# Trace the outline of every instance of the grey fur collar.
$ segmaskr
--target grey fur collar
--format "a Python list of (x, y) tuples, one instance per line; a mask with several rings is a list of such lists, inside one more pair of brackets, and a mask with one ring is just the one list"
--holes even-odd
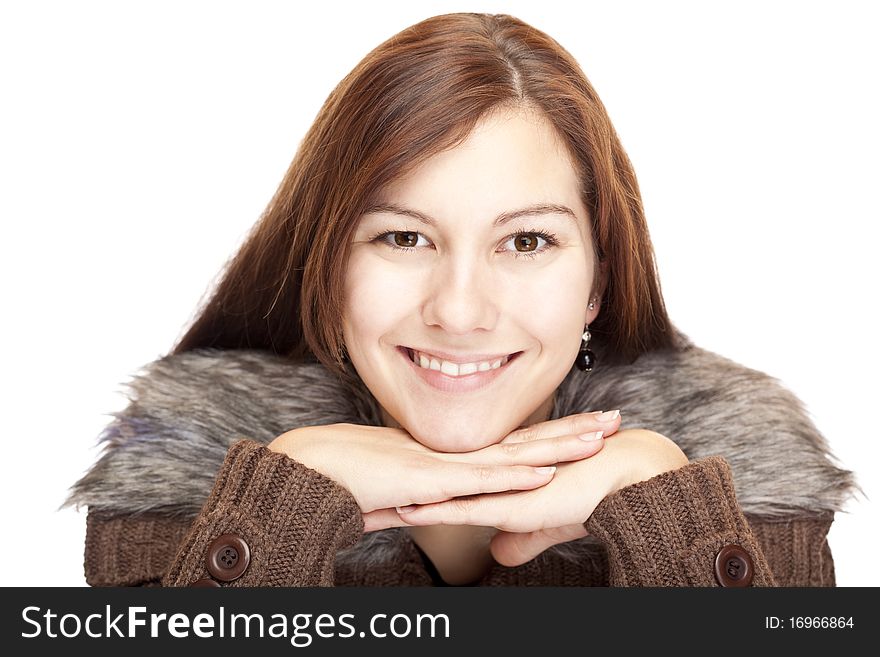
[[(129, 403), (98, 437), (105, 451), (87, 474), (73, 486), (64, 506), (81, 505), (122, 513), (157, 511), (172, 515), (195, 516), (207, 497), (229, 446), (243, 436), (265, 443), (295, 427), (344, 422), (381, 426), (376, 402), (363, 386), (350, 392), (319, 363), (294, 363), (264, 351), (202, 349), (157, 359), (127, 383)], [(588, 377), (574, 367), (558, 389), (553, 418), (593, 410), (622, 409), (622, 428), (648, 427), (674, 440), (691, 460), (721, 454), (732, 468), (738, 501), (746, 514), (771, 519), (838, 511), (857, 488), (853, 473), (833, 465), (828, 445), (812, 423), (801, 402), (776, 379), (698, 347), (679, 333), (687, 348), (682, 351), (657, 351), (642, 355), (634, 364), (602, 367), (602, 360)], [(387, 530), (370, 534), (363, 549), (398, 540), (399, 532)]]

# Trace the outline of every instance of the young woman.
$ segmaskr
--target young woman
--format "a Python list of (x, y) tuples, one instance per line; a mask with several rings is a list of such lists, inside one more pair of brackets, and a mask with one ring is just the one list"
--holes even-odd
[(507, 15), (449, 14), (415, 24), (376, 48), (332, 91), (273, 198), (196, 320), (170, 354), (149, 365), (132, 385), (131, 403), (105, 430), (106, 453), (74, 488), (69, 502), (87, 505), (86, 578), (92, 585), (632, 585), (719, 586), (834, 585), (833, 564), (826, 538), (833, 517), (855, 486), (851, 473), (832, 464), (826, 444), (795, 397), (772, 378), (696, 347), (672, 325), (665, 311), (636, 178), (601, 102), (573, 58), (554, 39)]

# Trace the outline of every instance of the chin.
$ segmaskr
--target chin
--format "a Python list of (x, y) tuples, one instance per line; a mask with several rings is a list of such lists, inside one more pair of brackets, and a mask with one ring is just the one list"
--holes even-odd
[(406, 429), (419, 443), (435, 451), (455, 453), (475, 451), (498, 442), (511, 431), (498, 427), (489, 427), (472, 424), (466, 428), (459, 429), (447, 423), (438, 428), (418, 426)]

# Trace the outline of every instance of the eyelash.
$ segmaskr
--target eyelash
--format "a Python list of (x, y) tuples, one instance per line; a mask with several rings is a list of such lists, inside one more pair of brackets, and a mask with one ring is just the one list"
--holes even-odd
[[(524, 235), (533, 235), (543, 239), (547, 244), (531, 252), (514, 252), (517, 258), (524, 257), (532, 259), (553, 247), (558, 246), (559, 242), (555, 234), (544, 229), (534, 230), (523, 230), (521, 229), (507, 236), (506, 241)], [(390, 235), (402, 233), (408, 233), (422, 235), (416, 231), (386, 229), (377, 233), (370, 238), (370, 242), (380, 240), (386, 245), (396, 250), (405, 251), (412, 251), (418, 247), (402, 247), (382, 239)]]

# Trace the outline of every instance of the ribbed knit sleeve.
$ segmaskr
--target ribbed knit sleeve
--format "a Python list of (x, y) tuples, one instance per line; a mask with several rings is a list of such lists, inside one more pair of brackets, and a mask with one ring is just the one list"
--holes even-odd
[(86, 582), (91, 586), (99, 587), (112, 586), (160, 586), (161, 579), (173, 560), (177, 548), (187, 533), (193, 518), (151, 512), (135, 514), (119, 514), (112, 511), (89, 508), (86, 525), (84, 569)]
[(836, 587), (835, 568), (827, 536), (834, 519), (834, 512), (824, 512), (808, 516), (784, 519), (769, 519), (746, 516), (777, 582), (779, 586)]
[(212, 548), (222, 536), (231, 536), (247, 545), (249, 556), (237, 555), (236, 559), (247, 558), (245, 571), (230, 582), (214, 576), (227, 586), (333, 586), (336, 551), (354, 545), (363, 534), (363, 518), (356, 501), (348, 491), (327, 477), (252, 440), (241, 440), (230, 448), (218, 474), (211, 494), (180, 545), (175, 558), (162, 581), (163, 586), (187, 586), (198, 580), (213, 580), (208, 565)]
[(715, 567), (716, 559), (723, 548), (730, 546), (745, 551), (753, 566), (752, 586), (776, 586), (776, 582), (758, 541), (737, 503), (730, 468), (723, 458), (714, 456), (693, 461), (683, 467), (625, 487), (607, 496), (597, 507), (585, 525), (589, 532), (604, 542), (608, 550), (609, 582), (610, 586), (639, 586), (646, 587), (669, 586), (709, 587), (722, 585)]

